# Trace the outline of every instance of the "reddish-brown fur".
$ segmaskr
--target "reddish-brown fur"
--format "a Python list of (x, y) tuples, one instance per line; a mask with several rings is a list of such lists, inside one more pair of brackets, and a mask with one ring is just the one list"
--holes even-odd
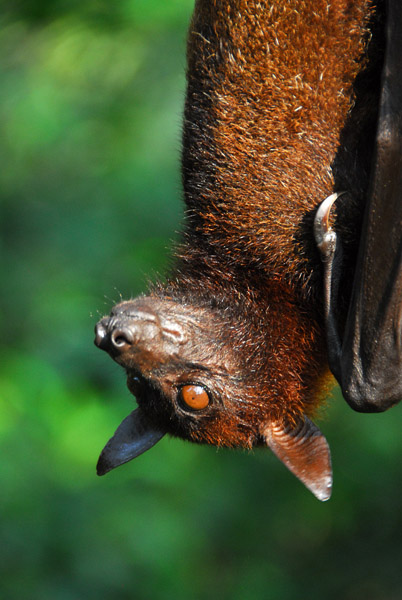
[[(297, 423), (304, 414), (312, 415), (321, 401), (328, 377), (322, 311), (321, 266), (314, 243), (312, 222), (316, 206), (340, 184), (364, 201), (371, 153), (362, 133), (371, 138), (375, 101), (370, 108), (358, 92), (369, 87), (367, 76), (356, 86), (356, 77), (365, 65), (372, 8), (371, 0), (198, 0), (189, 33), (188, 50), (188, 82), (183, 141), (183, 181), (187, 210), (183, 238), (174, 268), (166, 283), (155, 287), (148, 297), (117, 305), (110, 319), (101, 321), (97, 343), (106, 349), (128, 370), (130, 387), (135, 394), (139, 385), (132, 383), (132, 373), (141, 378), (140, 409), (159, 429), (196, 441), (218, 445), (250, 447), (261, 441), (268, 422)], [(215, 398), (207, 412), (184, 414), (176, 398), (181, 384), (205, 384)], [(116, 321), (123, 332), (132, 327), (127, 340), (110, 349), (110, 341)], [(160, 323), (167, 319), (184, 335), (174, 346)], [(354, 216), (345, 229), (346, 251), (349, 237), (356, 244), (360, 224)], [(353, 267), (353, 252), (345, 270)], [(350, 293), (350, 282), (345, 281), (345, 294)]]
[[(321, 289), (312, 291), (311, 271), (320, 272), (319, 261), (312, 248), (312, 220), (306, 218), (335, 187), (331, 167), (339, 146), (341, 133), (354, 99), (353, 83), (364, 61), (371, 2), (296, 0), (261, 2), (246, 0), (198, 0), (189, 33), (188, 52), (188, 89), (185, 116), (183, 163), (183, 181), (188, 209), (185, 235), (186, 243), (179, 250), (178, 275), (163, 292), (198, 304), (200, 296), (223, 299), (221, 304), (236, 305), (243, 316), (239, 336), (248, 339), (252, 317), (257, 323), (258, 365), (253, 378), (256, 393), (263, 402), (259, 410), (272, 416), (310, 414), (319, 403), (326, 388), (323, 383), (328, 374), (320, 303)], [(229, 435), (208, 431), (215, 444), (221, 436), (228, 442)], [(238, 346), (245, 359), (250, 349)]]
[(186, 201), (190, 209), (191, 232), (196, 229), (213, 250), (240, 264), (258, 266), (271, 276), (294, 281), (306, 277), (305, 245), (297, 238), (303, 218), (333, 191), (334, 183), (331, 168), (339, 145), (340, 135), (353, 100), (352, 84), (362, 66), (370, 2), (346, 0), (275, 0), (263, 2), (252, 0), (198, 0), (189, 35), (188, 54), (188, 83), (184, 145), (184, 180)]

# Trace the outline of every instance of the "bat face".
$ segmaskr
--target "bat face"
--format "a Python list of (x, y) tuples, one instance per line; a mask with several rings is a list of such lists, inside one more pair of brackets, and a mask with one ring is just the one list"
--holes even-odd
[[(264, 389), (260, 369), (263, 364), (266, 378), (271, 363), (278, 360), (272, 347), (271, 361), (266, 359), (265, 348), (250, 322), (246, 327), (229, 311), (206, 306), (195, 306), (154, 297), (142, 297), (118, 305), (97, 324), (95, 342), (98, 347), (106, 351), (126, 370), (128, 388), (137, 397), (138, 407), (121, 424), (102, 452), (97, 469), (100, 475), (132, 459), (150, 448), (167, 433), (195, 442), (222, 446), (251, 448), (257, 445), (268, 445), (280, 459), (321, 501), (329, 498), (332, 480), (329, 450), (325, 439), (315, 425), (302, 414), (289, 418), (289, 410), (283, 411), (277, 401), (274, 383)], [(250, 347), (254, 341), (255, 351), (248, 353), (249, 360), (245, 363), (242, 343)], [(272, 373), (278, 371), (272, 363)]]
[(204, 308), (187, 307), (172, 301), (149, 298), (140, 298), (117, 305), (109, 317), (103, 318), (97, 326), (96, 344), (107, 352), (127, 371), (127, 386), (137, 399), (139, 408), (148, 419), (163, 431), (197, 442), (217, 445), (251, 447), (258, 441), (259, 433), (257, 425), (252, 416), (256, 407), (248, 379), (244, 374), (230, 336), (232, 326), (218, 312)]

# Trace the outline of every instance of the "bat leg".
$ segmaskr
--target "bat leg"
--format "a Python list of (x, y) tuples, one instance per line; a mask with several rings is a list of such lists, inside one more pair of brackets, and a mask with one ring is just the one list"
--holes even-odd
[(329, 223), (329, 217), (331, 209), (335, 201), (345, 192), (334, 193), (327, 197), (318, 207), (314, 221), (314, 237), (322, 260), (324, 272), (323, 282), (325, 322), (327, 334), (328, 358), (331, 370), (338, 381), (341, 374), (341, 360), (342, 346), (334, 313), (333, 307), (336, 303), (338, 295), (339, 285), (340, 280), (339, 271), (336, 267), (341, 260), (342, 250), (339, 238), (336, 233), (331, 227)]

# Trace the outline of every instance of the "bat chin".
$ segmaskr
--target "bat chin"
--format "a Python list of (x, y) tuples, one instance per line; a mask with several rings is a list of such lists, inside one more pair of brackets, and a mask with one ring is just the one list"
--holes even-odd
[(101, 476), (113, 469), (137, 457), (155, 445), (166, 433), (160, 430), (151, 423), (141, 409), (138, 408), (125, 418), (106, 445), (100, 455), (97, 465), (97, 474)]

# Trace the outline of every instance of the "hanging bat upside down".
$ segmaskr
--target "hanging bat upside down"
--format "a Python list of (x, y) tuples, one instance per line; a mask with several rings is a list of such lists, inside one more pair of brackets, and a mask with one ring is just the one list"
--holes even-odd
[(243, 447), (267, 446), (321, 501), (329, 498), (333, 482), (328, 442), (312, 420), (332, 381), (328, 366), (340, 384), (344, 397), (355, 410), (366, 412), (383, 411), (402, 399), (401, 353), (402, 289), (401, 253), (402, 236), (402, 6), (395, 0), (197, 0), (188, 38), (187, 90), (184, 117), (182, 172), (186, 211), (182, 242), (176, 250), (175, 264), (165, 283), (155, 285), (147, 295), (120, 303), (96, 325), (96, 344), (126, 369), (128, 386), (139, 405), (124, 421), (101, 453), (97, 469), (101, 475), (143, 453), (166, 434), (216, 446)]

